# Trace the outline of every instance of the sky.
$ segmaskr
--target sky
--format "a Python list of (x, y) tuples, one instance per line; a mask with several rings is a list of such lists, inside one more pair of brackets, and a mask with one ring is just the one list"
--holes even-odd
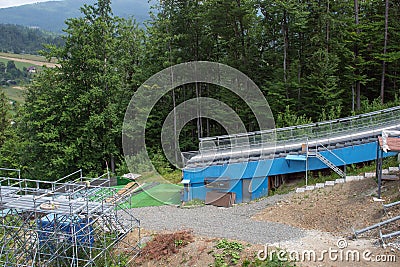
[(5, 8), (10, 7), (23, 5), (27, 4), (31, 4), (41, 2), (47, 2), (51, 0), (0, 0), (0, 8)]

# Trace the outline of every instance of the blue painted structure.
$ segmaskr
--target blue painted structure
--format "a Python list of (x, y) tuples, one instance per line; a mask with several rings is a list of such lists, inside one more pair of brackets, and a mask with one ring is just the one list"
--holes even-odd
[[(236, 204), (252, 200), (268, 195), (271, 177), (302, 172), (309, 170), (319, 170), (329, 168), (326, 164), (316, 157), (306, 156), (303, 146), (307, 143), (307, 149), (312, 148), (336, 166), (342, 166), (375, 160), (377, 153), (377, 144), (376, 137), (380, 135), (383, 130), (400, 128), (400, 106), (393, 108), (346, 118), (314, 124), (277, 129), (262, 132), (246, 133), (248, 139), (253, 138), (254, 142), (249, 142), (247, 147), (238, 147), (235, 143), (235, 136), (210, 137), (200, 140), (200, 152), (185, 152), (191, 154), (183, 171), (184, 192), (182, 198), (184, 202), (196, 199), (205, 200), (207, 192), (213, 191), (224, 192), (232, 192), (236, 194)], [(275, 134), (274, 144), (271, 140), (264, 141), (263, 136), (266, 135), (270, 136)], [(202, 147), (214, 147), (213, 150), (202, 151)], [(391, 152), (383, 155), (384, 157), (396, 155)], [(205, 143), (212, 141), (212, 145)], [(241, 139), (244, 134), (240, 134)]]
[[(37, 221), (38, 233), (38, 239), (41, 244), (45, 244), (50, 247), (52, 243), (63, 242), (68, 242), (72, 243), (77, 242), (81, 246), (92, 247), (94, 243), (94, 234), (93, 229), (90, 223), (85, 219), (81, 218), (78, 216), (59, 214), (49, 214), (43, 217)], [(73, 239), (76, 235), (76, 240)], [(56, 237), (54, 233), (57, 233)], [(63, 233), (61, 235), (59, 233)]]
[[(239, 203), (243, 202), (243, 180), (251, 180), (251, 194), (250, 201), (268, 195), (268, 177), (272, 176), (302, 172), (306, 172), (306, 167), (305, 160), (293, 160), (290, 158), (281, 157), (273, 159), (266, 159), (257, 161), (241, 162), (229, 164), (213, 165), (207, 167), (193, 168), (185, 168), (183, 172), (185, 187), (183, 201), (189, 201), (195, 199), (204, 200), (207, 192), (215, 190), (222, 192), (234, 192), (236, 195), (236, 202)], [(377, 142), (369, 143), (334, 149), (332, 152), (344, 161), (348, 165), (363, 162), (376, 160)], [(222, 189), (207, 188), (204, 181), (208, 178), (218, 178), (218, 182), (229, 182), (229, 187)], [(308, 157), (308, 170), (316, 170), (325, 169), (328, 167), (316, 157)], [(337, 166), (343, 166), (344, 164), (330, 152), (321, 150), (321, 154)], [(267, 175), (262, 176), (257, 174), (257, 168), (261, 175), (262, 170), (269, 169)], [(384, 155), (385, 157), (394, 155), (397, 153), (389, 152)]]

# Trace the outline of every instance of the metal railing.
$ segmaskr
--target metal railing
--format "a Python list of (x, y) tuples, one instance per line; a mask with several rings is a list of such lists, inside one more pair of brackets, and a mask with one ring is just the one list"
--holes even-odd
[[(130, 210), (132, 193), (119, 194), (119, 189), (111, 187), (105, 187), (82, 182), (83, 177), (80, 170), (55, 181), (45, 181), (12, 177), (0, 177), (0, 200), (1, 204), (0, 213), (0, 265), (9, 267), (36, 266), (76, 266), (89, 267), (96, 266), (97, 259), (101, 262), (105, 262), (117, 266), (123, 256), (127, 261), (128, 266), (140, 252), (140, 222)], [(80, 176), (76, 181), (60, 182), (77, 174)], [(106, 174), (88, 181), (101, 181), (109, 175)]]
[(214, 160), (227, 157), (239, 157), (246, 158), (253, 154), (262, 158), (278, 152), (285, 152), (297, 149), (308, 140), (310, 145), (313, 143), (320, 143), (325, 145), (334, 144), (378, 136), (385, 129), (395, 129), (400, 128), (400, 106), (396, 106), (391, 108), (359, 115), (327, 121), (303, 125), (287, 127), (246, 133), (200, 138), (199, 151), (182, 152), (183, 166), (191, 162), (200, 162)]

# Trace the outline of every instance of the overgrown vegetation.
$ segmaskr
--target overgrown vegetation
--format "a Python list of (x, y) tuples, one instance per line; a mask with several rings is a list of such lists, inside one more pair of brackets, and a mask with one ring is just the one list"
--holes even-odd
[(272, 256), (269, 256), (264, 259), (259, 259), (257, 255), (254, 256), (254, 258), (249, 258), (241, 259), (241, 256), (244, 249), (244, 246), (240, 243), (236, 241), (230, 241), (223, 239), (218, 241), (213, 250), (209, 252), (214, 258), (214, 267), (222, 267), (235, 266), (240, 265), (240, 262), (242, 262), (241, 266), (244, 267), (289, 267), (296, 266), (294, 262), (280, 260), (277, 255), (277, 253), (272, 253)]
[(233, 266), (238, 264), (240, 259), (240, 254), (243, 249), (243, 245), (240, 243), (236, 241), (229, 241), (225, 239), (221, 239), (223, 240), (219, 240), (217, 244), (215, 245), (213, 250), (209, 252), (214, 258), (214, 266), (217, 267), (222, 267)]

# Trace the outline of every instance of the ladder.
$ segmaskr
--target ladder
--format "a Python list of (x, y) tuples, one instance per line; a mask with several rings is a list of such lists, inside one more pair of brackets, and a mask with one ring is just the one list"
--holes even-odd
[(329, 160), (326, 158), (320, 153), (316, 151), (315, 154), (316, 157), (320, 160), (327, 166), (330, 168), (340, 176), (340, 177), (345, 178), (346, 175), (345, 174), (340, 168), (335, 165)]

